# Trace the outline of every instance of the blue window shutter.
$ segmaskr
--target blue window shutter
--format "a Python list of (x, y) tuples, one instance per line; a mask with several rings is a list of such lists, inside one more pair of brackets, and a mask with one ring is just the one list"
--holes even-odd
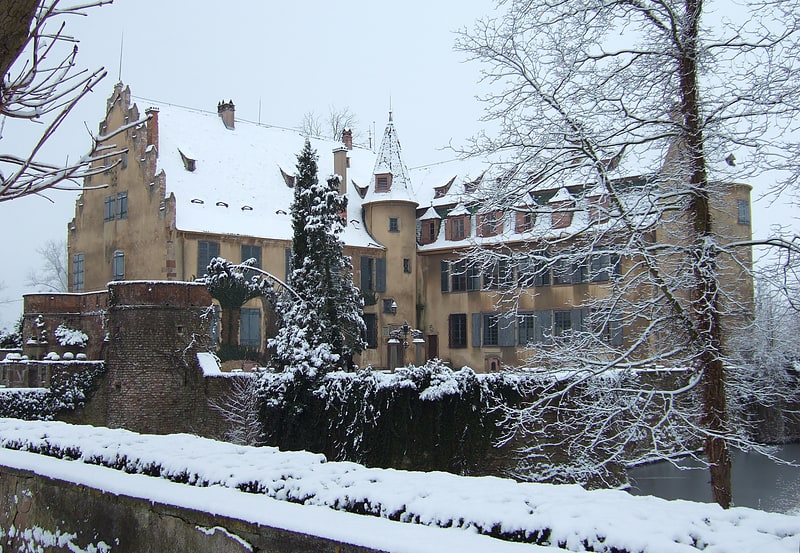
[(445, 260), (440, 261), (441, 281), (441, 292), (449, 292), (449, 262)]
[(498, 326), (498, 345), (503, 347), (515, 346), (515, 323), (516, 315), (512, 312), (500, 314)]
[(386, 258), (376, 258), (376, 277), (375, 290), (378, 292), (386, 292)]
[(482, 316), (481, 313), (471, 313), (472, 321), (472, 347), (480, 347), (482, 339), (481, 328), (481, 320)]
[(361, 287), (362, 291), (371, 291), (371, 258), (368, 256), (361, 256)]

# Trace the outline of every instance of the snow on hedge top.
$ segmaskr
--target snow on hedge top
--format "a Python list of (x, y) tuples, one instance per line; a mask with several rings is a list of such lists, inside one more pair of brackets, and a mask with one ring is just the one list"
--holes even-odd
[[(291, 240), (292, 232), (289, 210), (293, 197), (293, 189), (288, 186), (283, 175), (295, 175), (297, 159), (305, 140), (300, 132), (236, 120), (235, 129), (226, 129), (219, 115), (168, 105), (158, 105), (159, 147), (157, 172), (163, 169), (166, 174), (166, 195), (175, 194), (177, 227), (182, 230)], [(369, 181), (376, 154), (366, 149), (355, 147), (346, 153), (351, 161), (348, 171), (348, 221), (360, 221), (360, 198), (351, 182), (363, 185)], [(311, 142), (318, 155), (319, 178), (323, 180), (333, 173), (333, 150), (343, 146), (340, 142), (313, 138)], [(366, 246), (372, 241), (362, 224), (350, 223), (340, 238), (348, 245)]]
[(120, 468), (128, 472), (154, 474), (202, 486), (220, 486), (264, 494), (275, 499), (370, 514), (379, 517), (433, 526), (462, 528), (468, 531), (524, 538), (547, 535), (543, 545), (559, 545), (570, 551), (620, 551), (658, 553), (704, 552), (709, 553), (748, 552), (797, 553), (800, 542), (800, 517), (764, 512), (746, 508), (721, 509), (718, 505), (633, 496), (618, 490), (587, 491), (578, 486), (523, 483), (497, 477), (464, 477), (435, 472), (427, 473), (368, 468), (349, 462), (327, 462), (322, 455), (303, 452), (282, 452), (272, 447), (245, 447), (186, 435), (150, 436), (121, 430), (0, 418), (0, 447), (35, 451), (39, 449), (52, 455), (60, 451), (80, 461)]

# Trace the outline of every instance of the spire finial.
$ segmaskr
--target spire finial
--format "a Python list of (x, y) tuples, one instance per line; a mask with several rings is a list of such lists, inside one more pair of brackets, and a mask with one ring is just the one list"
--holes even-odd
[(391, 122), (393, 121), (392, 114), (392, 100), (391, 95), (390, 93), (389, 100), (389, 122)]

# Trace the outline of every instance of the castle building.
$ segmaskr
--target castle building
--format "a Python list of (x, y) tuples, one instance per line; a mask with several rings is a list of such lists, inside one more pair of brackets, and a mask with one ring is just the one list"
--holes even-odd
[[(332, 173), (341, 177), (341, 192), (348, 196), (347, 226), (342, 238), (364, 297), (368, 347), (357, 360), (358, 365), (384, 369), (437, 358), (481, 372), (518, 364), (524, 357), (524, 345), (546, 340), (547, 335), (581, 325), (583, 299), (601, 294), (614, 274), (624, 270), (625, 261), (611, 255), (588, 259), (583, 270), (538, 270), (533, 263), (499, 261), (492, 266), (479, 268), (464, 261), (465, 254), (476, 245), (529, 249), (535, 232), (564, 232), (594, 216), (603, 201), (602, 193), (577, 195), (574, 187), (537, 191), (530, 200), (547, 209), (547, 217), (524, 210), (505, 211), (489, 207), (476, 194), (490, 175), (479, 162), (448, 163), (410, 171), (406, 165), (391, 113), (377, 152), (353, 144), (349, 130), (337, 141), (310, 139), (319, 156), (320, 178)], [(106, 114), (99, 126), (100, 148), (114, 147), (126, 152), (106, 162), (106, 170), (87, 179), (68, 227), (69, 292), (82, 293), (105, 289), (108, 282), (122, 280), (191, 281), (202, 275), (210, 259), (219, 256), (237, 263), (254, 257), (259, 267), (281, 279), (287, 278), (292, 235), (290, 214), (296, 158), (306, 139), (300, 132), (236, 120), (233, 101), (219, 102), (216, 114), (169, 105), (148, 106), (142, 113), (131, 97), (131, 90), (119, 83), (108, 100)], [(750, 238), (750, 187), (733, 184), (724, 200), (723, 226), (735, 236)], [(263, 301), (252, 300), (241, 311), (239, 344), (262, 349), (271, 326)], [(498, 308), (497, 290), (509, 282), (537, 293), (521, 294), (513, 311)], [(618, 326), (608, 329), (608, 340), (616, 345), (625, 341), (625, 328)], [(752, 297), (752, 280), (742, 284), (741, 296)], [(403, 331), (421, 329), (421, 337)]]

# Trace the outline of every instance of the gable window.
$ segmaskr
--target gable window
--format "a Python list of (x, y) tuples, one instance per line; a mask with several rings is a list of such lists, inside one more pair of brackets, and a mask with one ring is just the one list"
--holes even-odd
[(115, 219), (116, 213), (116, 197), (112, 195), (104, 197), (104, 221), (111, 221)]
[(123, 219), (127, 219), (128, 215), (128, 195), (127, 191), (118, 194), (116, 200), (116, 218), (120, 220)]
[(492, 211), (478, 215), (477, 226), (479, 236), (484, 237), (490, 237), (499, 234), (502, 230), (502, 212), (498, 211)]
[(467, 345), (467, 318), (466, 314), (450, 314), (448, 320), (448, 324), (449, 348), (465, 348)]
[(391, 183), (391, 174), (385, 174), (375, 175), (375, 192), (383, 193), (390, 191)]
[(427, 220), (422, 222), (421, 227), (421, 232), (420, 241), (422, 245), (429, 244), (436, 240), (436, 224), (435, 220)]
[(113, 280), (123, 280), (125, 277), (125, 253), (121, 250), (116, 250), (113, 255), (112, 267), (113, 269)]
[(72, 267), (72, 276), (73, 292), (84, 291), (84, 253), (79, 253), (74, 255), (73, 254)]
[(251, 348), (259, 348), (261, 343), (261, 316), (260, 309), (256, 308), (241, 308), (240, 315), (240, 335), (239, 342), (240, 346)]
[(378, 345), (377, 319), (377, 315), (373, 313), (364, 313), (363, 318), (365, 325), (365, 331), (364, 340), (367, 344), (367, 349), (376, 349)]
[(466, 236), (466, 226), (464, 217), (456, 217), (449, 220), (450, 226), (450, 240), (463, 240)]
[(516, 223), (515, 228), (516, 232), (520, 233), (525, 232), (532, 230), (535, 223), (536, 218), (536, 214), (533, 212), (516, 212)]
[(737, 220), (738, 224), (744, 225), (748, 225), (751, 223), (750, 208), (750, 204), (748, 200), (743, 200), (739, 199), (741, 200), (737, 200)]
[(216, 257), (219, 257), (220, 249), (219, 242), (213, 241), (198, 241), (197, 273), (195, 274), (199, 277), (205, 275), (207, 272), (207, 268), (211, 260)]
[(396, 217), (390, 217), (389, 220), (389, 232), (399, 232), (399, 219)]

